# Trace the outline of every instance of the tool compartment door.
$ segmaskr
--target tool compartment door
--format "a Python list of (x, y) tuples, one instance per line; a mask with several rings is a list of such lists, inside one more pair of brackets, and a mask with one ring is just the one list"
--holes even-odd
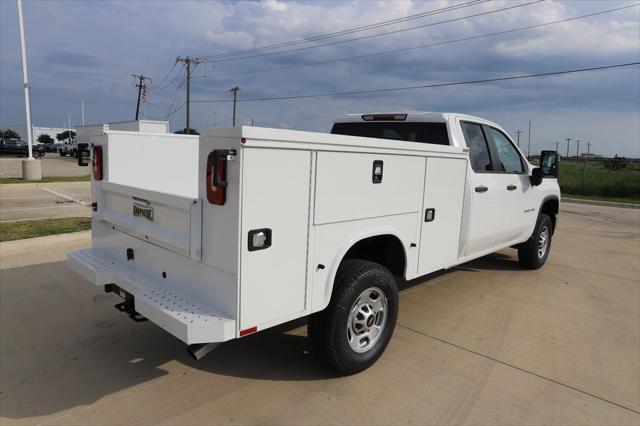
[[(305, 307), (306, 277), (311, 159), (310, 151), (273, 149), (245, 148), (243, 152), (242, 195), (241, 262), (240, 299), (240, 330), (258, 326), (303, 311)], [(262, 248), (250, 248), (251, 234), (259, 230), (269, 237)]]
[(424, 197), (422, 213), (420, 242), (419, 249), (418, 274), (423, 275), (449, 266), (455, 263), (457, 258), (463, 208), (464, 188), (466, 177), (467, 159), (462, 159), (429, 157), (427, 159), (424, 188)]

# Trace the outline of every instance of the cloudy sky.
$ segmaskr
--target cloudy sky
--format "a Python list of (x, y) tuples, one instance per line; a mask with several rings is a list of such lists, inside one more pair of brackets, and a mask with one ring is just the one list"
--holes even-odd
[[(532, 120), (532, 152), (551, 148), (568, 137), (590, 142), (595, 153), (640, 156), (640, 66), (568, 75), (480, 84), (355, 95), (267, 101), (241, 101), (247, 99), (341, 92), (457, 82), (627, 63), (640, 61), (640, 6), (564, 22), (553, 22), (636, 4), (638, 0), (546, 1), (521, 0), (503, 1), (373, 1), (283, 2), (91, 1), (49, 1), (25, 1), (24, 6), (34, 125), (61, 127), (70, 112), (72, 124), (80, 124), (80, 100), (86, 103), (86, 124), (134, 119), (136, 94), (132, 73), (152, 76), (145, 109), (148, 117), (169, 119), (173, 130), (185, 127), (185, 69), (174, 61), (178, 55), (208, 58), (192, 72), (192, 126), (201, 130), (214, 126), (230, 126), (231, 103), (206, 101), (231, 99), (228, 88), (240, 86), (238, 112), (241, 123), (252, 119), (255, 125), (327, 131), (334, 117), (351, 112), (416, 110), (464, 112), (492, 119), (510, 131), (523, 130), (521, 142), (526, 144), (528, 120)], [(25, 122), (16, 1), (2, 0), (0, 6), (0, 124)], [(226, 53), (289, 42), (406, 17), (413, 18), (341, 35), (241, 55), (219, 56)], [(495, 35), (489, 34), (543, 24), (547, 25)], [(440, 10), (457, 5), (457, 10)]]

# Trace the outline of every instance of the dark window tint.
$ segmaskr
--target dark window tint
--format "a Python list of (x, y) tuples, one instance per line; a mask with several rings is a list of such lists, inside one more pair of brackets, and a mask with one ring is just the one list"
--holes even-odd
[(450, 145), (449, 141), (446, 123), (412, 122), (354, 122), (352, 123), (338, 123), (334, 124), (331, 133), (345, 135), (386, 139), (414, 142), (429, 143), (441, 145)]
[(503, 133), (496, 129), (490, 128), (491, 135), (493, 139), (494, 143), (503, 171), (510, 173), (523, 173), (524, 171), (523, 165), (519, 154), (516, 149), (507, 137)]
[(481, 125), (473, 123), (462, 122), (462, 126), (468, 146), (470, 150), (470, 160), (472, 168), (476, 172), (480, 172), (493, 171), (488, 144)]

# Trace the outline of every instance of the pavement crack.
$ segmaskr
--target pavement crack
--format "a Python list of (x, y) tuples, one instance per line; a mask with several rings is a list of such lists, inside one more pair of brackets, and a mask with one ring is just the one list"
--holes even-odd
[(624, 405), (615, 402), (562, 382), (550, 378), (506, 362), (493, 357), (456, 344), (410, 327), (404, 325), (396, 322), (397, 326), (437, 341), (467, 352), (490, 360), (500, 364), (517, 370), (563, 387), (580, 393), (637, 414), (640, 414), (640, 412)]

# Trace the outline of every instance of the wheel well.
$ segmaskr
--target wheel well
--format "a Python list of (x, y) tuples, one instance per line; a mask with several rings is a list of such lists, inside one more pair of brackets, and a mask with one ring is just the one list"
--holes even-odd
[(558, 199), (554, 198), (547, 199), (549, 200), (544, 201), (540, 211), (545, 214), (549, 216), (552, 222), (553, 229), (555, 232), (556, 222), (556, 216), (559, 211), (559, 203)]
[(405, 272), (406, 262), (405, 252), (402, 244), (396, 236), (392, 235), (380, 235), (361, 240), (351, 247), (345, 255), (343, 259), (363, 259), (372, 261), (380, 264), (386, 267), (395, 275), (399, 275), (403, 276)]

